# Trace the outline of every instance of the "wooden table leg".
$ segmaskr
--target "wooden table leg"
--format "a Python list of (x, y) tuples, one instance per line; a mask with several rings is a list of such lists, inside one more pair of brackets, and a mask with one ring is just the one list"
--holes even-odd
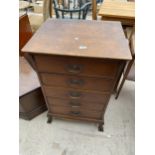
[(118, 77), (113, 90), (113, 92), (114, 94), (117, 90), (118, 85), (122, 75), (124, 69), (126, 64), (126, 62), (122, 63), (120, 68), (119, 71)]

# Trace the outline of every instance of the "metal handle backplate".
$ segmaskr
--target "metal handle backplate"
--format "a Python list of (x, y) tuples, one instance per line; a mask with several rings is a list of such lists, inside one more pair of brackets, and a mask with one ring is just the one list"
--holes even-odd
[(81, 93), (81, 92), (72, 91), (70, 92), (69, 93), (69, 97), (74, 99), (79, 98), (80, 98), (82, 94)]
[(70, 73), (75, 74), (80, 73), (83, 67), (81, 64), (68, 64), (67, 67), (67, 71)]
[(71, 111), (70, 114), (75, 115), (80, 115), (80, 111)]
[(78, 79), (72, 78), (68, 80), (68, 84), (71, 85), (76, 86), (80, 86), (84, 84), (84, 81), (82, 79)]

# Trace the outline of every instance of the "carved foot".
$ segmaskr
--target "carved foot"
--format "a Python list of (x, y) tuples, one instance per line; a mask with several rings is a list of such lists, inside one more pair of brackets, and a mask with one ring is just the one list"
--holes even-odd
[(51, 123), (52, 121), (52, 116), (47, 116), (48, 118), (47, 123)]
[(104, 130), (103, 124), (99, 124), (98, 128), (98, 132), (99, 131), (103, 132)]

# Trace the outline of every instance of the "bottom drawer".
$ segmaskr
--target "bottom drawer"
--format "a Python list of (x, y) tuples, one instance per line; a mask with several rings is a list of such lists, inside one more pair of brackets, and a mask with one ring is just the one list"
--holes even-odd
[(100, 119), (102, 116), (102, 112), (83, 110), (83, 109), (77, 107), (75, 108), (71, 107), (55, 106), (49, 106), (50, 110), (49, 108), (50, 112), (52, 112), (54, 114), (66, 115), (71, 116), (78, 117), (82, 117), (96, 119)]

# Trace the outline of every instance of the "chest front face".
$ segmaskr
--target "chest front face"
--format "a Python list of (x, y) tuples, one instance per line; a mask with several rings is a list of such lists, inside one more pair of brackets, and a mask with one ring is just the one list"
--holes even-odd
[[(128, 47), (124, 38), (123, 33), (118, 23), (112, 23), (113, 27), (109, 26), (110, 23), (101, 24), (100, 22), (92, 22), (92, 25), (94, 26), (89, 26), (90, 22), (78, 21), (73, 21), (49, 20), (45, 24), (25, 47), (23, 50), (32, 57), (34, 67), (38, 74), (43, 92), (48, 108), (48, 115), (50, 116), (67, 118), (77, 120), (82, 120), (98, 122), (101, 130), (101, 125), (105, 122), (103, 117), (111, 94), (113, 90), (121, 69), (127, 59), (130, 59), (131, 55), (128, 52)], [(115, 36), (110, 38), (107, 34), (112, 33), (111, 34), (121, 32), (119, 37)], [(60, 23), (59, 30), (54, 30)]]

